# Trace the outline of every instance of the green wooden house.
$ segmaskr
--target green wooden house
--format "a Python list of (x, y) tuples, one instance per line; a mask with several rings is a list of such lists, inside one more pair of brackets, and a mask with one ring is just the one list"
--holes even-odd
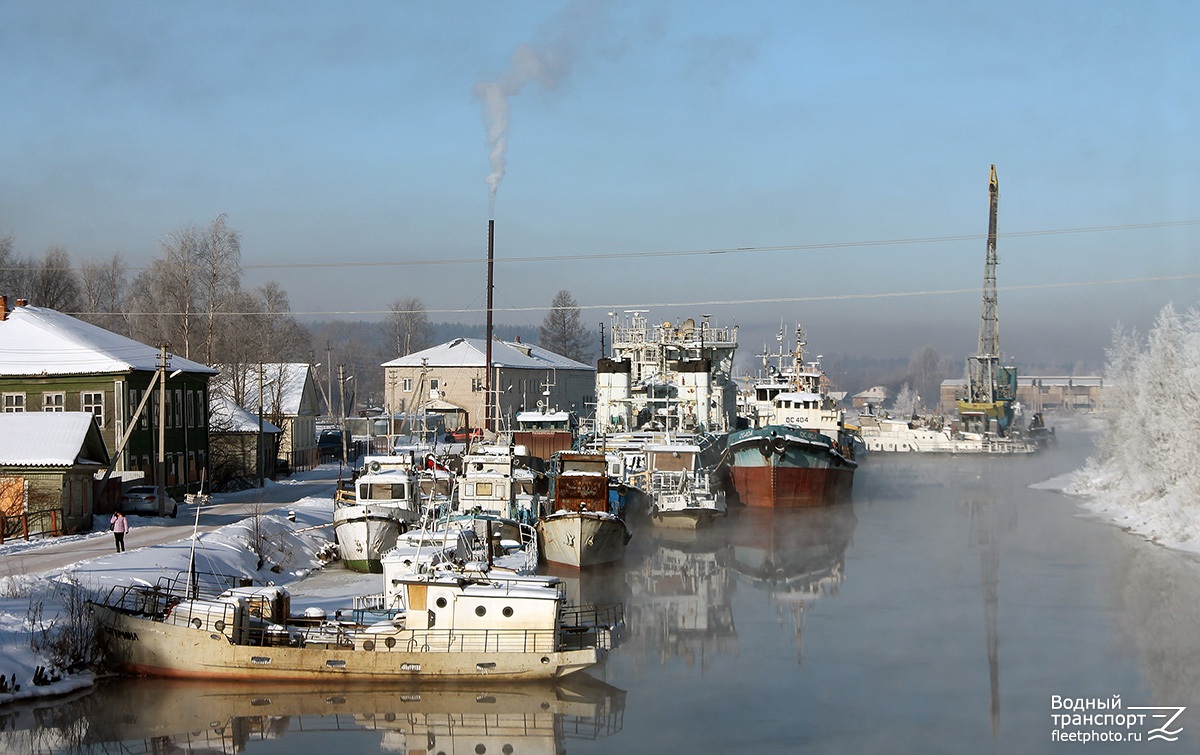
[[(0, 413), (90, 411), (106, 446), (115, 458), (114, 470), (127, 480), (141, 473), (147, 484), (157, 484), (157, 455), (161, 415), (165, 476), (162, 482), (177, 499), (187, 492), (197, 491), (209, 464), (208, 412), (208, 383), (217, 370), (165, 351), (165, 391), (160, 393), (157, 386), (139, 414), (138, 410), (162, 362), (163, 351), (55, 311), (23, 304), (11, 308), (0, 295)], [(118, 445), (128, 430), (128, 442), (122, 450)]]

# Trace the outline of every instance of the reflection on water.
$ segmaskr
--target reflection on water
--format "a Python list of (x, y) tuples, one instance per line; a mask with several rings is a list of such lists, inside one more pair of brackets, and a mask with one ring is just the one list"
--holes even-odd
[(764, 593), (781, 614), (787, 617), (794, 631), (797, 662), (803, 661), (804, 649), (802, 639), (804, 614), (811, 603), (822, 596), (836, 595), (845, 577), (845, 559), (857, 522), (852, 504), (846, 503), (828, 507), (774, 511), (744, 509), (730, 524), (729, 538), (731, 545), (730, 567), (740, 582)]
[[(396, 752), (463, 753), (565, 752), (567, 740), (604, 738), (621, 730), (626, 692), (584, 674), (575, 674), (555, 684), (353, 687), (334, 688), (299, 685), (243, 685), (155, 680), (125, 680), (100, 686), (94, 693), (57, 709), (56, 721), (40, 720), (38, 732), (0, 732), (0, 748), (7, 752), (192, 752), (235, 753), (254, 751), (256, 743), (330, 732), (375, 732), (380, 750)], [(300, 740), (290, 750), (303, 752), (305, 740)]]
[(631, 592), (626, 612), (630, 640), (629, 652), (637, 654), (639, 666), (656, 656), (661, 666), (673, 658), (681, 658), (689, 669), (699, 661), (702, 671), (706, 668), (712, 653), (736, 653), (736, 634), (730, 601), (733, 585), (728, 568), (728, 547), (693, 530), (664, 531), (664, 536), (655, 539), (646, 557), (630, 567), (626, 577)]

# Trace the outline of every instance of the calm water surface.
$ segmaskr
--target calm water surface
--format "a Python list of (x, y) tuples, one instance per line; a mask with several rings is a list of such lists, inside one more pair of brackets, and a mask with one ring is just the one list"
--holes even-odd
[(766, 517), (742, 511), (697, 537), (642, 528), (623, 567), (566, 580), (573, 596), (585, 601), (626, 603), (626, 639), (602, 669), (556, 686), (361, 689), (247, 688), (132, 680), (103, 687), (73, 704), (46, 713), (33, 736), (12, 720), (0, 740), (24, 751), (295, 753), (299, 752), (506, 753), (709, 752), (1055, 752), (1081, 746), (1052, 740), (1052, 698), (1121, 698), (1123, 706), (1189, 706), (1171, 726), (1176, 743), (1146, 740), (1156, 725), (1067, 727), (1066, 732), (1140, 734), (1143, 742), (1104, 745), (1105, 751), (1197, 751), (1200, 743), (1200, 563), (1083, 517), (1072, 500), (1028, 486), (1079, 467), (1090, 450), (1090, 436), (1059, 431), (1061, 445), (1033, 458), (870, 457), (858, 471), (852, 505)]

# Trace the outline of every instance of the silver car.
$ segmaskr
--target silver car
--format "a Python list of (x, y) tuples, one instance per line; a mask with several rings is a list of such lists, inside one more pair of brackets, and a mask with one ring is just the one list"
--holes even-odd
[[(120, 499), (120, 510), (127, 514), (158, 515), (160, 511), (158, 498), (159, 492), (157, 486), (135, 486), (127, 489)], [(161, 511), (167, 516), (174, 518), (177, 513), (177, 502), (167, 494)]]

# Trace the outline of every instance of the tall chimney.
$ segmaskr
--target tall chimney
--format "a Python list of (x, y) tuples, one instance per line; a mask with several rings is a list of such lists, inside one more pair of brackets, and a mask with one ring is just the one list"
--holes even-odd
[(489, 219), (488, 233), (486, 315), (485, 379), (485, 414), (484, 428), (489, 431), (493, 430), (492, 419), (492, 404), (493, 400), (492, 387), (492, 351), (493, 329), (493, 271), (494, 249), (494, 219)]

